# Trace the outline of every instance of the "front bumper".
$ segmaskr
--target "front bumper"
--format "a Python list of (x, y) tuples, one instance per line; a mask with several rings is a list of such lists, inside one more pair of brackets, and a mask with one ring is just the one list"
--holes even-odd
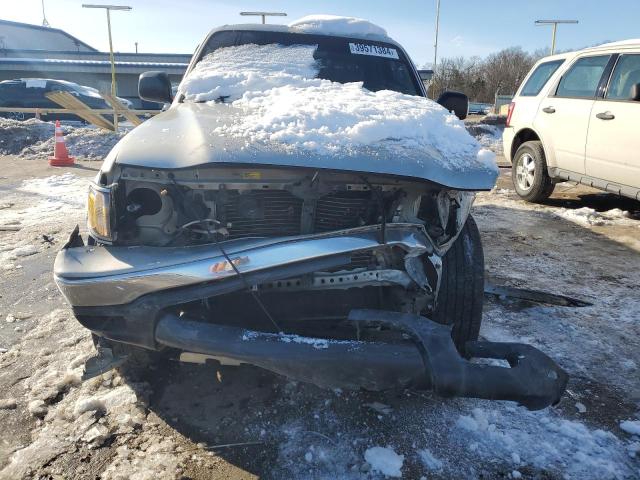
[[(150, 293), (202, 284), (227, 281), (238, 276), (217, 245), (210, 244), (190, 247), (129, 247), (107, 246), (100, 247), (84, 246), (65, 248), (58, 253), (54, 267), (54, 278), (60, 290), (73, 307), (107, 306), (128, 304)], [(349, 265), (350, 255), (379, 248), (400, 247), (413, 257), (433, 253), (434, 248), (422, 226), (411, 224), (390, 224), (386, 226), (384, 243), (381, 243), (381, 228), (377, 225), (357, 228), (330, 233), (268, 239), (244, 239), (225, 242), (221, 244), (239, 271), (246, 276), (312, 261), (326, 260), (334, 266)]]
[(71, 304), (79, 321), (99, 336), (156, 350), (169, 348), (247, 363), (296, 379), (325, 387), (362, 388), (376, 391), (394, 388), (429, 388), (442, 395), (514, 400), (531, 409), (543, 408), (559, 401), (567, 382), (567, 374), (545, 355), (528, 345), (470, 341), (466, 351), (473, 357), (506, 360), (512, 368), (472, 363), (460, 357), (452, 341), (450, 328), (415, 315), (375, 310), (352, 310), (348, 320), (362, 324), (374, 323), (403, 333), (410, 339), (391, 342), (340, 341), (260, 332), (202, 321), (175, 313), (174, 306), (242, 290), (247, 287), (308, 274), (349, 264), (354, 253), (397, 246), (407, 252), (406, 259), (433, 253), (434, 249), (421, 227), (408, 224), (387, 225), (383, 244), (377, 225), (327, 234), (279, 239), (248, 239), (224, 243), (225, 251), (243, 275), (239, 278), (218, 247), (211, 245), (173, 249), (162, 248), (88, 247), (79, 244), (77, 235), (57, 256), (54, 279)]
[(568, 381), (568, 375), (543, 353), (528, 345), (512, 343), (469, 342), (467, 348), (472, 357), (507, 361), (510, 367), (473, 363), (460, 357), (452, 341), (450, 328), (416, 315), (376, 310), (352, 310), (348, 319), (365, 324), (377, 324), (402, 331), (411, 337), (414, 343), (391, 344), (370, 342), (313, 339), (294, 335), (272, 334), (195, 321), (169, 314), (164, 315), (158, 322), (155, 334), (158, 343), (185, 351), (225, 358), (254, 365), (300, 381), (310, 382), (323, 387), (356, 389), (361, 388), (377, 391), (393, 388), (410, 387), (432, 390), (444, 397), (462, 396), (495, 400), (513, 400), (532, 410), (541, 409), (559, 402)]

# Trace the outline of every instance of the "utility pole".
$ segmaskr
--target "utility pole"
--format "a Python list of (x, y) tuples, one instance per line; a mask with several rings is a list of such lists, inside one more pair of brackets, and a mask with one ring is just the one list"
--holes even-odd
[[(130, 11), (133, 8), (129, 6), (107, 5), (83, 4), (82, 8), (93, 8), (106, 9), (108, 32), (110, 54), (111, 72), (111, 94), (115, 97), (117, 92), (116, 83), (115, 65), (111, 29), (110, 10)], [(113, 120), (114, 122), (114, 127), (117, 133), (118, 127), (118, 116), (116, 111), (114, 110)]]
[(434, 81), (437, 75), (436, 71), (437, 61), (438, 38), (439, 32), (439, 27), (440, 5), (440, 0), (436, 0), (436, 17), (435, 30), (434, 53), (434, 58), (432, 70), (433, 70), (433, 74), (431, 84), (433, 87), (432, 95), (435, 97), (435, 83)]
[(137, 55), (138, 51), (138, 43), (136, 40), (135, 45), (135, 52)]
[(42, 26), (47, 27), (51, 26), (50, 25), (46, 18), (44, 2), (44, 0), (41, 0), (42, 12), (43, 17)]
[(435, 31), (434, 54), (433, 68), (434, 74), (435, 74), (437, 62), (437, 53), (438, 43), (439, 27), (440, 5), (440, 0), (436, 0), (436, 18)]
[(269, 16), (287, 16), (287, 14), (283, 12), (240, 12), (241, 17), (242, 16), (260, 16), (262, 20), (262, 24), (266, 24), (266, 17)]
[(552, 25), (552, 40), (550, 54), (552, 56), (555, 52), (556, 40), (557, 24), (578, 24), (578, 20), (536, 20), (535, 22), (536, 26), (548, 25)]

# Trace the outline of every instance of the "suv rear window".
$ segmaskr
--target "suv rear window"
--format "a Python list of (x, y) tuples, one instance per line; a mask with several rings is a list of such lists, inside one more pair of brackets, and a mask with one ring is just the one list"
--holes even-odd
[(550, 78), (564, 61), (565, 60), (557, 60), (543, 63), (538, 66), (531, 75), (525, 84), (519, 96), (535, 96), (539, 94), (541, 90)]
[(610, 59), (610, 55), (603, 55), (599, 56), (584, 57), (575, 62), (562, 78), (559, 84), (556, 92), (556, 96), (561, 97), (588, 98), (595, 98), (599, 84), (605, 69)]
[(619, 57), (607, 91), (606, 98), (618, 100), (627, 100), (631, 98), (631, 92), (632, 86), (640, 82), (640, 55), (623, 55)]

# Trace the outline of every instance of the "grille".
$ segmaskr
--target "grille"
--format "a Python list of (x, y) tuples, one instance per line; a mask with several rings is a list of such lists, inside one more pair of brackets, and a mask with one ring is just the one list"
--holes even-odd
[(327, 195), (318, 200), (316, 209), (315, 226), (315, 232), (324, 232), (356, 227), (366, 224), (371, 202), (369, 192), (340, 192)]
[[(301, 233), (301, 218), (303, 201), (286, 190), (255, 190), (247, 193), (228, 192), (225, 202), (219, 207), (218, 214), (220, 221), (228, 225), (229, 239), (257, 236), (263, 237), (297, 235)], [(318, 200), (316, 206), (314, 232), (327, 232), (360, 226), (369, 223), (367, 219), (371, 217), (371, 207), (370, 192), (339, 192), (326, 195)]]

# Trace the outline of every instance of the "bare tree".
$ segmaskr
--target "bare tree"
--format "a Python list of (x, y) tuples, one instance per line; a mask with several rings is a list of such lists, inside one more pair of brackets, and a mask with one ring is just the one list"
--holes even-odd
[(453, 90), (460, 91), (468, 95), (471, 100), (482, 102), (493, 102), (495, 94), (513, 94), (539, 56), (525, 52), (520, 47), (512, 47), (490, 55), (484, 59), (476, 57), (467, 58), (461, 57), (442, 59), (436, 69), (431, 90), (436, 97), (445, 90)]

